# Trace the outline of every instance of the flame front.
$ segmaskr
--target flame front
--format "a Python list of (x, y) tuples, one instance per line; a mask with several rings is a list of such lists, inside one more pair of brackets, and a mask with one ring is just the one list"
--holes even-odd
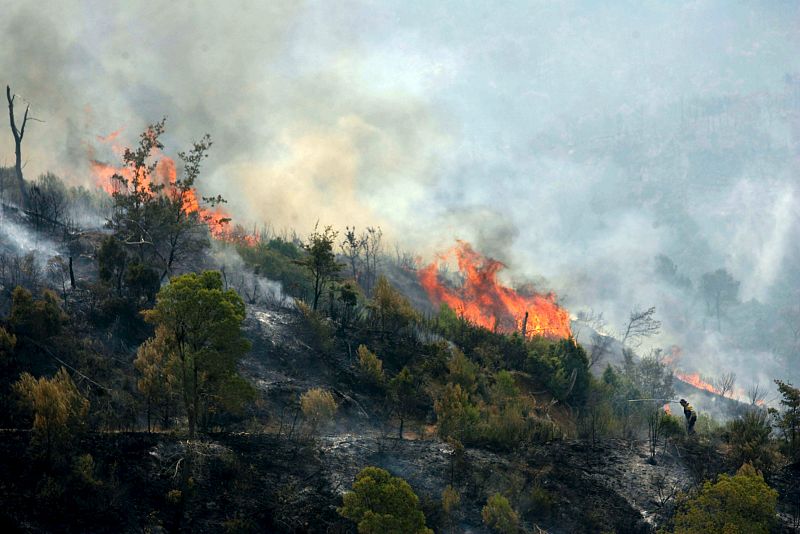
[[(466, 242), (459, 241), (455, 247), (418, 271), (418, 278), (432, 303), (438, 306), (445, 303), (464, 319), (486, 328), (504, 333), (525, 332), (528, 338), (536, 335), (554, 338), (566, 338), (571, 336), (569, 313), (557, 305), (553, 294), (542, 295), (538, 294), (524, 295), (497, 282), (497, 273), (506, 267), (502, 262), (482, 256)], [(440, 265), (455, 257), (463, 282), (460, 287), (450, 287), (442, 283), (439, 278)]]
[(710, 392), (719, 395), (719, 391), (711, 384), (703, 380), (699, 374), (700, 373), (691, 373), (689, 374), (676, 371), (673, 373), (678, 379), (695, 387), (696, 388)]

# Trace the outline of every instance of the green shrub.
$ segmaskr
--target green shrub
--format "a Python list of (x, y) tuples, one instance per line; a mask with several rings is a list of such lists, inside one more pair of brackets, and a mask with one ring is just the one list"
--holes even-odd
[(444, 438), (454, 437), (463, 441), (473, 438), (476, 426), (479, 420), (480, 413), (476, 405), (471, 402), (469, 395), (459, 384), (448, 383), (440, 399), (435, 402), (434, 406), (437, 417), (439, 435)]
[(16, 287), (12, 294), (12, 304), (10, 318), (10, 323), (16, 332), (30, 337), (36, 340), (42, 340), (59, 334), (62, 326), (67, 317), (60, 307), (60, 302), (56, 294), (49, 290), (43, 291), (40, 299), (34, 299), (30, 291), (21, 287)]
[(544, 517), (548, 517), (551, 515), (554, 505), (555, 500), (553, 494), (548, 490), (537, 483), (533, 488), (530, 495), (531, 503), (534, 512), (537, 516)]
[(363, 344), (358, 347), (357, 352), (359, 360), (359, 366), (361, 374), (371, 383), (375, 385), (382, 385), (385, 381), (385, 375), (383, 369), (383, 362)]
[(684, 502), (675, 517), (675, 534), (768, 534), (776, 519), (777, 492), (766, 484), (761, 474), (751, 464), (744, 464), (734, 476), (721, 474), (715, 483), (707, 481), (697, 496)]
[(419, 507), (419, 499), (407, 482), (401, 478), (393, 476), (385, 470), (375, 467), (366, 467), (357, 475), (352, 490), (343, 496), (343, 506), (337, 510), (340, 515), (355, 522), (357, 526), (359, 534), (431, 534), (434, 532), (426, 527), (424, 514)]
[(329, 353), (334, 347), (333, 330), (328, 320), (318, 312), (313, 310), (305, 303), (301, 301), (296, 301), (298, 309), (305, 318), (311, 334), (313, 343), (318, 350), (324, 353)]
[(519, 516), (512, 508), (507, 498), (499, 494), (494, 494), (487, 499), (487, 504), (483, 507), (482, 512), (483, 521), (492, 531), (502, 534), (513, 534), (518, 532), (519, 528)]
[(24, 403), (33, 413), (33, 441), (36, 446), (40, 447), (48, 462), (55, 457), (68, 451), (70, 442), (83, 429), (90, 402), (81, 395), (65, 368), (61, 367), (53, 378), (42, 377), (37, 379), (28, 373), (23, 373), (14, 385), (14, 389), (22, 399)]
[(321, 426), (333, 420), (338, 407), (331, 393), (325, 390), (318, 388), (312, 388), (302, 394), (300, 399), (301, 409), (305, 417), (313, 430), (317, 430)]
[(747, 411), (740, 417), (729, 422), (725, 435), (731, 447), (730, 456), (735, 465), (750, 463), (756, 468), (762, 470), (771, 470), (778, 459), (778, 455), (775, 445), (770, 438), (772, 430), (766, 410), (755, 408)]

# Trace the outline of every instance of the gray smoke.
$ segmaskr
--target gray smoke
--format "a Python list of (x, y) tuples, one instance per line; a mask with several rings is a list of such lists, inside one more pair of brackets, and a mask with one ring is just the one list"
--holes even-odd
[[(238, 221), (307, 231), (318, 221), (339, 227), (381, 225), (389, 239), (428, 256), (461, 238), (509, 264), (507, 281), (543, 277), (572, 311), (602, 310), (613, 328), (620, 328), (632, 307), (656, 305), (665, 328), (651, 346), (681, 345), (686, 369), (709, 374), (728, 366), (744, 376), (791, 376), (792, 310), (800, 286), (798, 150), (800, 91), (798, 5), (786, 2), (731, 3), (720, 0), (629, 5), (586, 2), (403, 2), (396, 5), (368, 2), (259, 2), (243, 0), (199, 7), (195, 2), (130, 2), (113, 7), (103, 2), (64, 0), (6, 7), (0, 27), (7, 45), (0, 49), (0, 73), (46, 123), (32, 123), (25, 144), (28, 176), (51, 170), (77, 183), (92, 184), (86, 154), (100, 136), (124, 127), (121, 137), (129, 144), (147, 123), (168, 115), (167, 153), (173, 153), (208, 131), (215, 139), (202, 191), (225, 194)], [(702, 273), (725, 267), (741, 284), (740, 305), (728, 309), (719, 333), (696, 289)], [(654, 257), (668, 255), (694, 287), (684, 290), (655, 274)], [(10, 135), (0, 136), (0, 163), (12, 163)]]

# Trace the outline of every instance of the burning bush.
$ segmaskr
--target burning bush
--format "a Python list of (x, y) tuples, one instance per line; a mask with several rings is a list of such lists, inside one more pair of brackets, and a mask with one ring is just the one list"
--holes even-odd
[[(523, 294), (501, 284), (497, 279), (498, 273), (506, 267), (502, 262), (480, 255), (466, 242), (460, 241), (453, 249), (439, 256), (435, 261), (418, 271), (419, 280), (433, 304), (439, 306), (446, 304), (460, 316), (471, 322), (491, 330), (504, 333), (520, 332), (524, 337), (541, 336), (557, 338), (567, 338), (571, 336), (569, 313), (557, 305), (553, 294), (541, 295), (534, 292)], [(452, 258), (456, 259), (459, 277), (464, 281), (459, 287), (442, 283), (439, 275), (440, 267)]]

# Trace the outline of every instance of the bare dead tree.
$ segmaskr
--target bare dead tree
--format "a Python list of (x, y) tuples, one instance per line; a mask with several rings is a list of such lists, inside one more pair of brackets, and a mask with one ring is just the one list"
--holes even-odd
[(67, 288), (70, 281), (70, 270), (67, 262), (60, 256), (56, 256), (47, 261), (47, 275), (49, 279), (54, 286), (58, 287), (66, 309), (68, 303), (68, 293)]
[(404, 270), (409, 271), (416, 271), (416, 259), (412, 253), (401, 249), (399, 245), (395, 244), (395, 262), (398, 267)]
[(358, 283), (359, 281), (359, 266), (362, 261), (361, 256), (361, 252), (366, 244), (366, 239), (365, 235), (357, 236), (355, 226), (351, 228), (347, 225), (344, 239), (339, 246), (343, 254), (347, 260), (350, 267), (353, 280)]
[(14, 102), (17, 95), (12, 95), (10, 88), (7, 84), (7, 92), (6, 90), (8, 105), (10, 126), (15, 144), (15, 174), (20, 197), (20, 206), (25, 210), (28, 205), (27, 192), (24, 184), (24, 180), (22, 170), (22, 158), (21, 147), (25, 132), (26, 127), (29, 119), (36, 120), (29, 116), (30, 106), (31, 105), (27, 104), (24, 112), (22, 122), (20, 128), (17, 125), (14, 108)]
[(603, 317), (603, 312), (597, 313), (590, 309), (587, 311), (579, 311), (577, 314), (577, 319), (573, 331), (574, 336), (577, 340), (585, 325), (593, 330), (600, 333), (604, 332), (607, 323)]
[(601, 362), (606, 355), (610, 353), (613, 338), (597, 332), (592, 333), (589, 355), (590, 364), (589, 365), (590, 368)]
[(362, 285), (367, 295), (371, 296), (373, 288), (377, 280), (380, 261), (380, 257), (382, 253), (382, 231), (380, 227), (369, 227), (360, 235), (363, 242), (364, 260), (364, 280)]
[(621, 343), (624, 347), (629, 343), (635, 347), (639, 346), (643, 339), (657, 335), (660, 331), (661, 326), (661, 322), (655, 319), (656, 308), (653, 306), (646, 310), (635, 309), (630, 313), (629, 320), (624, 329), (624, 332), (621, 338)]
[(22, 286), (31, 289), (37, 289), (41, 286), (43, 278), (43, 273), (35, 254), (31, 252), (23, 255), (0, 253), (0, 285), (10, 289), (18, 286)]
[(747, 393), (747, 397), (749, 401), (751, 406), (759, 405), (764, 402), (768, 391), (757, 383), (748, 388)]
[(735, 385), (736, 379), (736, 374), (732, 372), (728, 372), (722, 374), (714, 380), (714, 387), (723, 398), (729, 395), (727, 394), (732, 394)]

